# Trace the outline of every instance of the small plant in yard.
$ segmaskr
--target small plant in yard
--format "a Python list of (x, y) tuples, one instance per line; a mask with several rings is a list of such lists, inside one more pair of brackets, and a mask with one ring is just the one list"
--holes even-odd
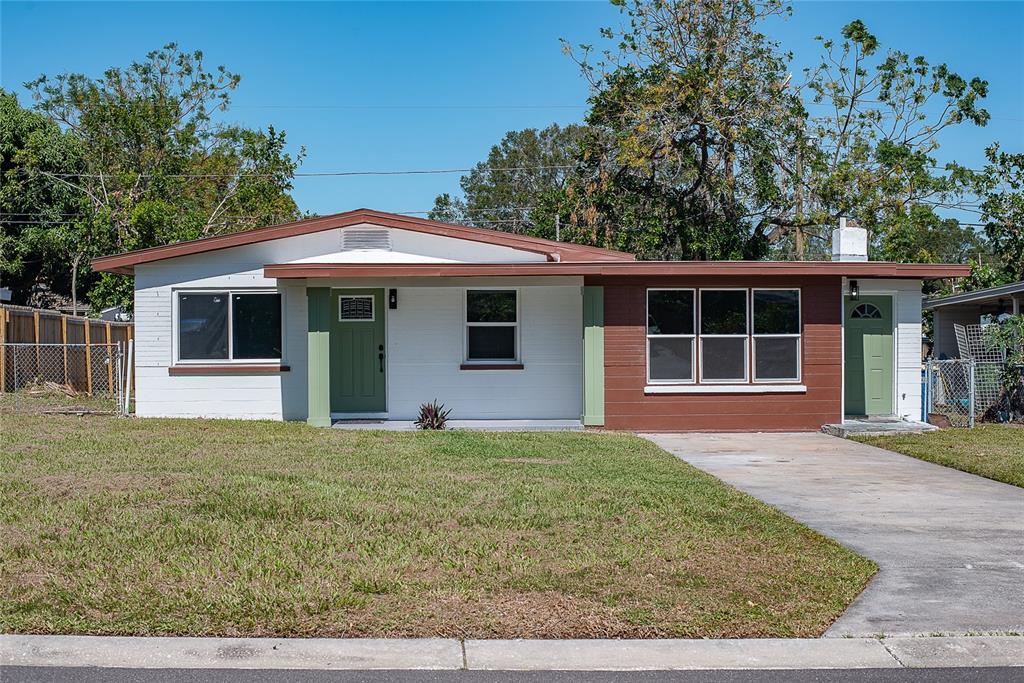
[(451, 410), (446, 408), (435, 399), (429, 403), (425, 403), (421, 405), (418, 417), (415, 422), (417, 427), (424, 430), (444, 430)]

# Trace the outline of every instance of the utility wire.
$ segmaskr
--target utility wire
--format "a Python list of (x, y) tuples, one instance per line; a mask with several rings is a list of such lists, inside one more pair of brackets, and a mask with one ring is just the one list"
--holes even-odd
[[(337, 177), (360, 176), (389, 176), (463, 173), (479, 170), (491, 172), (504, 172), (534, 170), (565, 170), (577, 167), (574, 165), (540, 165), (536, 166), (488, 167), (398, 170), (368, 171), (306, 172), (296, 172), (288, 177)], [(135, 174), (139, 177), (153, 177), (195, 179), (209, 179), (247, 177), (280, 177), (284, 174), (272, 173), (265, 174), (240, 172), (231, 174), (153, 174), (149, 173)], [(47, 173), (43, 175), (59, 178), (93, 178), (110, 177), (117, 174), (79, 173)]]

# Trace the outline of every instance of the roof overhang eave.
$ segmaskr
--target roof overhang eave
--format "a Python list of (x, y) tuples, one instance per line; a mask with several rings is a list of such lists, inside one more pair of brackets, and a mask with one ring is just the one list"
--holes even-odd
[(907, 264), (872, 262), (661, 262), (657, 261), (609, 262), (594, 262), (393, 264), (382, 263), (325, 263), (269, 264), (264, 266), (264, 276), (270, 279), (436, 277), (501, 277), (586, 276), (606, 278), (629, 277), (691, 277), (736, 276), (843, 277), (909, 279), (931, 279), (965, 277), (970, 274), (970, 266), (955, 264)]

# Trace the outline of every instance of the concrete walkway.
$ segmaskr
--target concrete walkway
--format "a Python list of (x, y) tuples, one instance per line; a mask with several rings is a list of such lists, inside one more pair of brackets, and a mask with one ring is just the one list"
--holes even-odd
[(693, 465), (758, 498), (876, 562), (881, 569), (869, 586), (825, 634), (829, 636), (923, 633), (1024, 633), (1024, 490), (873, 447), (817, 433), (783, 434), (646, 434), (650, 440)]
[(294, 639), (190, 638), (0, 635), (0, 673), (4, 667), (108, 667), (141, 669), (364, 670), (593, 671), (880, 669), (911, 667), (1024, 667), (1024, 636), (813, 639), (663, 640), (478, 640), (435, 639)]

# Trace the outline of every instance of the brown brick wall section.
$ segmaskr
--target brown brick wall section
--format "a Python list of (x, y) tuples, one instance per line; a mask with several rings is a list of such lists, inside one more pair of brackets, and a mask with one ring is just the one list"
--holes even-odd
[[(605, 286), (605, 396), (606, 428), (645, 431), (782, 431), (818, 430), (822, 425), (840, 420), (842, 359), (841, 334), (841, 279), (837, 277), (818, 277), (805, 279), (776, 278), (742, 279), (738, 278), (652, 279), (624, 282), (620, 279), (587, 280), (587, 284), (599, 284)], [(799, 287), (802, 291), (802, 383), (808, 387), (806, 393), (780, 394), (645, 395), (646, 373), (646, 291), (647, 287)]]

